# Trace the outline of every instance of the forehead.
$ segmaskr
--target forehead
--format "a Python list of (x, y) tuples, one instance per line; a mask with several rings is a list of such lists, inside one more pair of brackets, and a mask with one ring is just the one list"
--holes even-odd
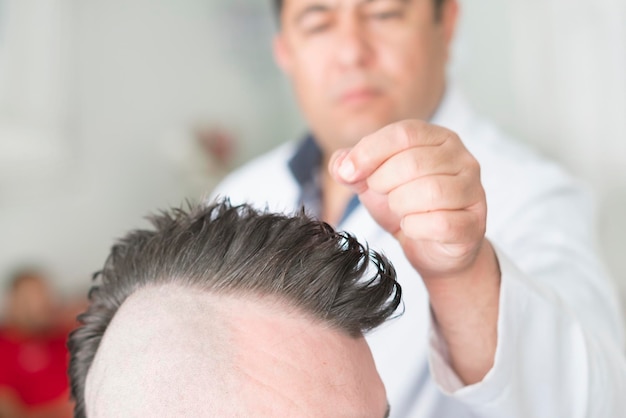
[[(154, 387), (153, 393), (172, 390), (170, 382), (175, 381), (189, 399), (213, 399), (213, 403), (236, 404), (257, 416), (311, 416), (382, 417), (386, 406), (386, 395), (365, 340), (348, 336), (316, 321), (301, 312), (277, 301), (250, 297), (217, 296), (197, 291), (167, 288), (144, 291), (131, 297), (111, 326), (112, 333), (105, 338), (90, 380), (94, 382), (105, 368), (121, 357), (136, 370), (141, 382), (155, 382), (151, 375), (169, 373), (163, 387)], [(117, 388), (128, 385), (129, 374), (120, 372), (113, 380)], [(177, 367), (166, 370), (158, 364), (164, 357)], [(89, 392), (94, 394), (96, 385), (92, 384)], [(107, 399), (116, 398), (117, 389)], [(162, 341), (157, 347), (150, 341)]]
[(341, 7), (356, 6), (379, 3), (410, 3), (422, 1), (423, 0), (282, 0), (282, 10), (288, 9), (304, 7), (311, 5), (322, 5), (330, 7)]
[(244, 378), (243, 393), (248, 404), (270, 406), (268, 411), (254, 411), (259, 414), (267, 412), (268, 416), (301, 416), (306, 413), (314, 416), (383, 417), (386, 406), (386, 395), (368, 346), (363, 337), (354, 338), (306, 316), (295, 309), (279, 304), (269, 305), (248, 304), (231, 318), (231, 333), (236, 350), (234, 359)]

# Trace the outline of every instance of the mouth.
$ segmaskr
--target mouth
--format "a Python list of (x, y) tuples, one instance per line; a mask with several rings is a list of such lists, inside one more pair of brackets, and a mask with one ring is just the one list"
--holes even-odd
[(368, 102), (378, 97), (381, 93), (377, 90), (373, 88), (367, 87), (361, 87), (348, 90), (339, 95), (339, 103), (343, 105), (348, 105), (350, 106), (366, 104)]

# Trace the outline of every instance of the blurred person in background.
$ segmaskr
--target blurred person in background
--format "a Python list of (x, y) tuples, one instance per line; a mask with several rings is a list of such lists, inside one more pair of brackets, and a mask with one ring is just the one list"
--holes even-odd
[(446, 77), (449, 50), (457, 22), (457, 0), (273, 0), (280, 27), (274, 41), (275, 60), (290, 80), (310, 131), (302, 141), (289, 143), (256, 159), (226, 178), (213, 194), (281, 211), (304, 205), (310, 213), (378, 247), (395, 263), (407, 310), (400, 319), (367, 336), (387, 391), (393, 417), (480, 417), (618, 417), (626, 412), (626, 363), (624, 357), (624, 330), (614, 285), (607, 276), (595, 248), (596, 233), (589, 198), (570, 175), (477, 116)]
[(68, 333), (74, 326), (77, 307), (64, 307), (52, 288), (50, 281), (42, 270), (33, 268), (25, 268), (18, 271), (12, 276), (7, 290), (4, 316), (0, 329), (0, 417), (23, 418), (57, 418), (70, 417), (72, 405), (69, 400), (69, 384), (67, 376), (68, 354), (66, 343)]

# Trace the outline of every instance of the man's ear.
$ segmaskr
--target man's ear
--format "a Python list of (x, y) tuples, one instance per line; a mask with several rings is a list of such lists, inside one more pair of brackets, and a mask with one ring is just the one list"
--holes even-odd
[(274, 36), (273, 41), (273, 53), (275, 61), (278, 66), (282, 71), (288, 75), (291, 74), (292, 64), (292, 60), (291, 51), (284, 38), (281, 32)]
[(443, 26), (444, 37), (447, 47), (449, 47), (454, 35), (456, 29), (458, 16), (459, 12), (459, 5), (457, 0), (445, 0), (442, 6), (441, 22)]

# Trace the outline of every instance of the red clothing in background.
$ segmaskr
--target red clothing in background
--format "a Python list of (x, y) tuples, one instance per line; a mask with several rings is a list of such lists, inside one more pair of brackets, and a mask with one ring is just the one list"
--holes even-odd
[(69, 394), (69, 384), (67, 374), (69, 355), (66, 347), (67, 331), (54, 331), (39, 335), (25, 335), (16, 330), (0, 329), (0, 389), (8, 389), (13, 391), (27, 408), (42, 406), (63, 398), (68, 400)]

